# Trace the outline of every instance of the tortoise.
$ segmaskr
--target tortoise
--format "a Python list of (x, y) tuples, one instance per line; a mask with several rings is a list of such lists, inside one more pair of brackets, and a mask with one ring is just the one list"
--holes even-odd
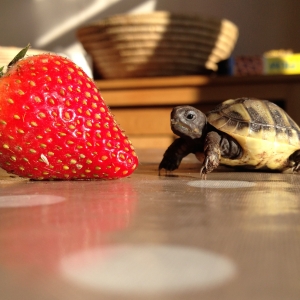
[(171, 128), (174, 133), (179, 136), (167, 149), (159, 166), (159, 174), (161, 169), (172, 171), (178, 168), (183, 158), (193, 152), (200, 161), (202, 156), (203, 163), (200, 172), (202, 178), (215, 169), (221, 164), (230, 166), (264, 170), (285, 171), (289, 169), (296, 173), (300, 168), (300, 128), (284, 110), (270, 101), (244, 97), (236, 99), (230, 99), (223, 102), (206, 115), (192, 106), (176, 106), (171, 113)]

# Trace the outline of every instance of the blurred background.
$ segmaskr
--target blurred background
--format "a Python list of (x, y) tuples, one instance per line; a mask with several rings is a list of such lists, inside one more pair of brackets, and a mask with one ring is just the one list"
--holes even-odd
[(80, 51), (80, 46), (76, 38), (75, 31), (80, 27), (93, 21), (102, 19), (115, 14), (149, 12), (159, 10), (165, 10), (176, 13), (188, 13), (220, 18), (227, 18), (239, 27), (239, 38), (233, 53), (235, 55), (251, 55), (260, 54), (271, 49), (291, 49), (295, 52), (300, 52), (300, 41), (299, 37), (300, 27), (299, 17), (300, 7), (300, 1), (296, 0), (188, 0), (21, 0), (0, 0), (1, 6), (0, 12), (2, 28), (0, 34), (1, 46), (15, 46), (22, 47), (30, 42), (33, 48), (67, 53)]
[[(271, 50), (285, 49), (300, 53), (299, 24), (300, 0), (132, 0), (0, 0), (1, 6), (0, 13), (2, 28), (0, 32), (0, 61), (6, 47), (23, 47), (31, 42), (32, 48), (55, 52), (69, 56), (91, 76), (93, 76), (104, 98), (113, 111), (118, 120), (137, 148), (165, 148), (175, 139), (169, 127), (169, 114), (172, 106), (185, 104), (194, 105), (206, 112), (222, 100), (237, 97), (250, 96), (273, 101), (280, 105), (298, 122), (298, 112), (300, 91), (299, 76), (256, 76), (244, 76), (243, 80), (235, 76), (214, 76), (216, 70), (220, 75), (300, 74), (300, 54), (294, 56), (289, 60), (283, 60), (281, 55), (275, 60), (264, 60), (264, 53)], [(196, 25), (188, 26), (171, 17), (165, 28), (159, 24), (153, 23), (151, 17), (149, 23), (136, 24), (118, 23), (110, 23), (111, 27), (107, 26), (107, 19), (115, 15), (126, 14), (133, 18), (142, 13), (151, 13), (158, 11), (165, 11), (175, 14), (195, 15), (206, 18), (212, 18), (222, 23), (224, 19), (230, 20), (229, 30), (215, 24), (204, 24), (201, 19), (196, 20)], [(134, 43), (129, 46), (132, 36), (137, 36), (138, 27), (142, 34), (152, 32), (160, 37), (154, 41), (154, 46), (142, 48)], [(207, 74), (207, 61), (213, 52), (224, 53), (224, 47), (228, 48), (221, 61), (217, 59), (218, 66), (214, 65), (210, 70), (213, 77), (175, 77), (175, 75), (192, 75)], [(13, 48), (4, 58), (9, 62), (15, 54), (17, 49)], [(102, 21), (101, 26), (87, 26), (96, 21)], [(265, 65), (276, 67), (270, 71), (265, 73)], [(143, 35), (143, 42), (150, 41), (149, 35)], [(85, 49), (79, 41), (79, 37), (87, 43)], [(130, 80), (111, 81), (102, 79), (124, 79)], [(222, 44), (222, 49), (212, 48), (218, 44)], [(84, 49), (93, 54), (88, 57)], [(211, 38), (211, 48), (206, 43)], [(184, 40), (189, 35), (190, 41)], [(81, 36), (77, 33), (82, 29)], [(220, 39), (222, 30), (224, 34)]]

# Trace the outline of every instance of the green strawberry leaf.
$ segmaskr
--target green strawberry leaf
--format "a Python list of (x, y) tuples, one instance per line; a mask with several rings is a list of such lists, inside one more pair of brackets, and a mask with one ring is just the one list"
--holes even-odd
[[(27, 52), (30, 47), (30, 44), (27, 45), (27, 46), (20, 51), (8, 65), (8, 68), (12, 67), (15, 63), (25, 57), (25, 56)], [(2, 68), (0, 71), (1, 71), (4, 69)]]

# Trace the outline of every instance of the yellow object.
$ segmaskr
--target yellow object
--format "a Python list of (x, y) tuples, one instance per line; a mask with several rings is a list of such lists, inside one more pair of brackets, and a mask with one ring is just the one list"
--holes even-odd
[(264, 56), (264, 74), (300, 74), (300, 52), (295, 54), (282, 55), (275, 57), (277, 56)]

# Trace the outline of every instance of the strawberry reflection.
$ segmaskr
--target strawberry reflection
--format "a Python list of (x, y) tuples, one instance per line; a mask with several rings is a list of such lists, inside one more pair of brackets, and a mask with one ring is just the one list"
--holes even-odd
[[(35, 202), (35, 206), (7, 208), (0, 208), (0, 264), (10, 268), (43, 269), (54, 271), (62, 257), (70, 253), (109, 243), (112, 234), (117, 231), (124, 230), (129, 226), (134, 213), (137, 199), (136, 192), (129, 181), (125, 179), (120, 181), (102, 182), (73, 182), (39, 183), (25, 184), (17, 189), (5, 190), (13, 196), (31, 195), (40, 196), (40, 204)], [(57, 203), (49, 204), (49, 195), (58, 196), (67, 200)], [(42, 204), (46, 194), (48, 198), (47, 206)]]

